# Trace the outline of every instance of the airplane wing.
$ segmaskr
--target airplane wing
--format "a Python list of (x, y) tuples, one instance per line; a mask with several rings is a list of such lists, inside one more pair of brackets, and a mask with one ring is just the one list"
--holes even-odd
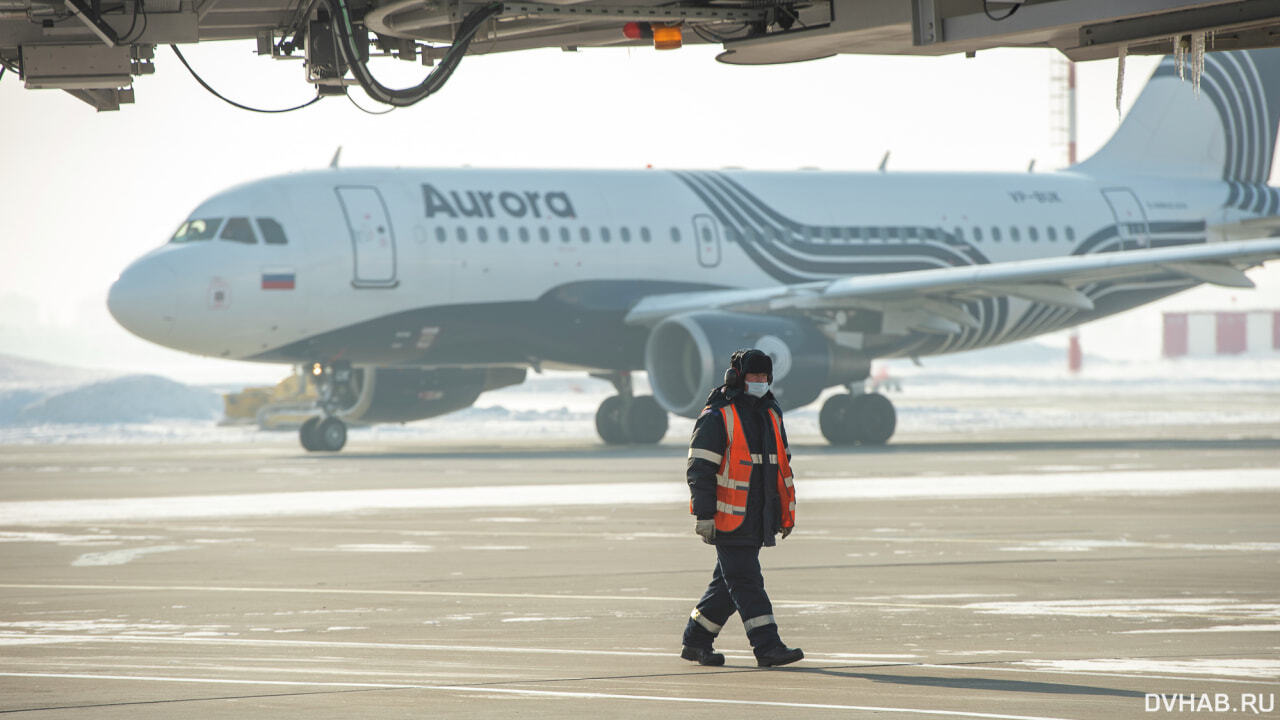
[(1093, 302), (1080, 288), (1091, 283), (1143, 277), (1158, 273), (1229, 287), (1254, 287), (1242, 270), (1280, 256), (1280, 239), (1223, 242), (1153, 249), (1143, 249), (842, 278), (754, 289), (706, 291), (653, 296), (642, 299), (625, 318), (630, 324), (653, 325), (670, 316), (692, 311), (714, 309), (768, 314), (828, 310), (908, 310), (925, 314), (920, 328), (945, 333), (959, 332), (965, 326), (976, 328), (980, 325), (964, 307), (965, 303), (982, 298), (1007, 296), (1078, 310), (1093, 310)]

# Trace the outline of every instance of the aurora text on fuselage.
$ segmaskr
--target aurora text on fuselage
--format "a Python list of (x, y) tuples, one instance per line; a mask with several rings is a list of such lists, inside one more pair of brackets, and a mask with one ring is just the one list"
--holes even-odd
[(544, 217), (575, 218), (576, 214), (569, 196), (565, 191), (540, 192), (534, 191), (483, 191), (475, 190), (442, 192), (430, 184), (423, 184), (424, 213), (427, 218), (446, 216), (453, 218), (475, 217), (480, 218), (508, 217), (513, 218), (540, 218)]

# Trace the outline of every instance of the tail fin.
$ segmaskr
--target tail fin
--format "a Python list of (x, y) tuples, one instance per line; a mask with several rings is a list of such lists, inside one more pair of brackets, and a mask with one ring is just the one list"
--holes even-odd
[(1180, 80), (1173, 56), (1165, 56), (1119, 128), (1103, 148), (1078, 166), (1081, 171), (1114, 174), (1145, 174), (1227, 180), (1248, 183), (1266, 183), (1269, 177), (1280, 117), (1280, 49), (1221, 51), (1206, 53), (1199, 98), (1195, 96), (1189, 73), (1186, 81)]

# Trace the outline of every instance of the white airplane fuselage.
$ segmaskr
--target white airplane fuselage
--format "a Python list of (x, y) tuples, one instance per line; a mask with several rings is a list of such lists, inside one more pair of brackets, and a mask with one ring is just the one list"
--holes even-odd
[[(496, 364), (541, 361), (568, 366), (638, 370), (644, 330), (620, 322), (629, 305), (642, 296), (699, 289), (748, 288), (868, 274), (1217, 241), (1213, 228), (1251, 213), (1223, 209), (1231, 188), (1225, 181), (1091, 176), (1081, 173), (917, 173), (332, 169), (266, 179), (231, 188), (200, 205), (189, 218), (223, 224), (231, 218), (275, 219), (288, 242), (268, 245), (258, 224), (253, 244), (218, 238), (170, 243), (144, 256), (123, 273), (110, 298), (113, 312), (132, 331), (159, 344), (212, 357), (279, 362), (323, 361), (336, 356), (352, 362), (412, 365)], [(978, 310), (983, 329), (955, 337), (894, 333), (892, 316), (863, 346), (873, 356), (960, 351), (1017, 340), (1124, 310), (1196, 284), (1166, 279), (1150, 283), (1126, 282), (1093, 295), (1094, 312), (1064, 311), (1011, 297), (1001, 310)], [(508, 339), (476, 337), (466, 328), (502, 324), (505, 312), (512, 325)], [(1277, 202), (1273, 190), (1256, 189), (1262, 209)], [(617, 325), (611, 333), (593, 325), (607, 316)]]

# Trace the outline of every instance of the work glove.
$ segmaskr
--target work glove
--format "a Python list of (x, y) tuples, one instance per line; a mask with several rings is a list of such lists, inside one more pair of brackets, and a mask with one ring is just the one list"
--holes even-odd
[(781, 535), (784, 540), (791, 534), (794, 529), (794, 526), (790, 527), (781, 527)]
[(704, 543), (711, 544), (716, 534), (715, 519), (697, 519), (695, 526), (695, 533), (701, 537)]

